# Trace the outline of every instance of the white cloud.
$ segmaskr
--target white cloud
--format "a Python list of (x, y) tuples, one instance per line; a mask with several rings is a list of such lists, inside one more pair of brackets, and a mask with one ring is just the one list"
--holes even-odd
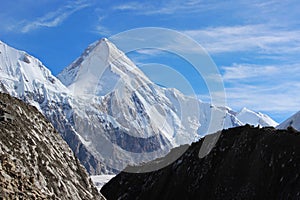
[[(300, 30), (288, 30), (280, 28), (272, 27), (260, 24), (258, 25), (231, 26), (209, 27), (197, 30), (184, 30), (180, 32), (181, 34), (170, 34), (171, 31), (167, 32), (159, 41), (163, 49), (174, 49), (184, 53), (193, 53), (200, 54), (206, 51), (200, 50), (199, 45), (205, 49), (210, 54), (242, 53), (251, 52), (251, 59), (258, 58), (258, 59), (281, 60), (289, 61), (297, 59), (297, 56), (300, 52)], [(155, 33), (152, 40), (147, 34), (153, 34), (145, 32), (145, 36), (151, 43), (155, 38)], [(198, 42), (198, 46), (194, 44)]]
[(111, 32), (110, 31), (108, 28), (102, 25), (98, 24), (97, 26), (96, 24), (95, 31), (92, 32), (96, 32), (97, 34), (106, 35), (104, 36), (109, 36)]
[(21, 25), (21, 32), (26, 33), (39, 28), (42, 27), (55, 27), (59, 25), (64, 21), (71, 15), (77, 11), (78, 11), (89, 6), (89, 4), (84, 1), (75, 1), (77, 2), (72, 2), (56, 10), (57, 11), (50, 12), (43, 16), (28, 22), (29, 21), (24, 21)]
[(255, 50), (262, 53), (266, 54), (277, 53), (294, 53), (300, 51), (300, 30), (286, 30), (261, 24), (257, 25), (232, 26), (222, 27), (209, 27), (204, 29), (194, 30), (187, 30), (183, 32), (195, 39), (208, 50), (209, 53), (224, 53), (229, 52), (248, 51)]
[(144, 4), (137, 2), (126, 2), (128, 3), (118, 5), (113, 7), (114, 10), (119, 10), (123, 11), (127, 10), (131, 11), (135, 10), (139, 10), (145, 8), (144, 5)]
[(272, 113), (287, 113), (291, 114), (299, 110), (300, 104), (300, 100), (298, 92), (300, 89), (300, 85), (299, 81), (300, 77), (300, 64), (288, 65), (266, 65), (235, 64), (231, 66), (222, 67), (223, 72), (223, 78), (225, 85), (228, 105), (234, 108), (238, 109), (245, 106), (255, 110)]
[[(135, 15), (136, 14), (141, 15), (152, 15), (163, 14), (168, 15), (177, 13), (193, 13), (206, 10), (207, 11), (217, 6), (215, 5), (217, 4), (204, 2), (200, 0), (189, 0), (185, 1), (173, 0), (169, 0), (161, 2), (157, 1), (157, 2), (152, 1), (151, 3), (145, 2), (147, 3), (143, 2), (144, 3), (133, 1), (118, 5), (112, 8), (115, 10), (126, 11), (136, 11)], [(223, 3), (219, 3), (218, 6)]]
[[(237, 64), (235, 63), (231, 66), (225, 66), (221, 67), (221, 68), (223, 72), (223, 80), (226, 81), (253, 81), (258, 78), (262, 78), (265, 82), (268, 81), (273, 81), (280, 82), (288, 80), (295, 80), (296, 78), (300, 78), (300, 64), (282, 65), (268, 65), (246, 64)], [(280, 76), (280, 79), (276, 78)]]
[(91, 32), (95, 32), (94, 33), (103, 35), (108, 36), (112, 33), (111, 32), (107, 27), (102, 24), (104, 20), (107, 17), (103, 16), (98, 16), (98, 19), (95, 27), (93, 31)]
[(282, 83), (280, 87), (275, 85), (274, 87), (266, 86), (268, 85), (263, 86), (245, 85), (241, 85), (234, 87), (226, 87), (227, 101), (230, 107), (236, 108), (247, 107), (256, 110), (266, 112), (278, 112), (276, 113), (285, 112), (289, 112), (293, 113), (299, 110), (300, 102), (299, 98), (297, 98), (298, 94), (300, 87), (298, 84), (294, 84), (292, 82), (284, 84)]
[(140, 49), (135, 51), (137, 52), (137, 53), (150, 56), (154, 56), (162, 54), (166, 54), (166, 52), (158, 49)]
[(262, 66), (250, 64), (236, 64), (236, 63), (232, 65), (234, 66), (221, 67), (224, 71), (223, 80), (228, 81), (235, 81), (240, 79), (241, 80), (246, 80), (254, 78), (263, 77), (272, 77), (281, 73), (281, 69), (279, 67), (271, 66)]

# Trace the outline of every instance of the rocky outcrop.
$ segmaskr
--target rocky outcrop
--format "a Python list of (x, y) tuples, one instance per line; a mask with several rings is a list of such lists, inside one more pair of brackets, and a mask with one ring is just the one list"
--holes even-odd
[(67, 144), (53, 127), (35, 107), (26, 104), (21, 101), (6, 94), (0, 94), (0, 110), (4, 113), (10, 113), (11, 118), (3, 119), (0, 123), (0, 199), (103, 199), (96, 189), (93, 185), (86, 171)]
[[(223, 130), (217, 144), (207, 156), (201, 159), (199, 157), (199, 152), (203, 139), (196, 143), (193, 143), (183, 155), (170, 165), (162, 169), (147, 173), (135, 173), (135, 174), (123, 172), (118, 175), (109, 182), (101, 189), (101, 193), (109, 200), (118, 199), (220, 199), (224, 200), (229, 199), (300, 199), (300, 175), (299, 171), (300, 165), (300, 133), (290, 127), (288, 130), (277, 130), (273, 128), (255, 128), (247, 125), (245, 126)], [(144, 168), (154, 163), (143, 165)]]

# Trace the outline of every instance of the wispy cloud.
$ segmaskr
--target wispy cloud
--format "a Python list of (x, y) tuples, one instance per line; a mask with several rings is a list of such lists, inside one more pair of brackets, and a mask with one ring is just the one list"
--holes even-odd
[[(185, 36), (178, 34), (167, 34), (159, 40), (160, 43), (164, 49), (176, 49), (182, 52), (187, 53), (191, 52), (195, 53), (199, 53), (199, 48), (191, 48), (194, 46), (192, 41), (196, 41), (201, 46), (210, 54), (244, 53), (250, 52), (253, 60), (253, 58), (273, 60), (277, 60), (283, 59), (291, 61), (291, 57), (294, 61), (300, 52), (300, 30), (296, 29), (290, 30), (282, 28), (270, 26), (262, 24), (256, 24), (258, 25), (228, 26), (208, 27), (196, 30), (184, 30), (180, 32), (186, 35)], [(157, 41), (148, 36), (146, 32), (144, 37), (149, 39), (152, 43)]]
[(193, 15), (194, 19), (201, 18), (201, 20), (206, 20), (205, 16), (208, 16), (207, 20), (211, 21), (213, 24), (213, 18), (219, 15), (224, 16), (217, 21), (226, 21), (230, 18), (230, 21), (240, 21), (243, 23), (257, 23), (262, 22), (284, 26), (288, 24), (298, 24), (299, 2), (294, 0), (282, 1), (276, 0), (268, 1), (256, 0), (250, 1), (246, 0), (234, 1), (236, 0), (218, 1), (188, 0), (187, 1), (175, 0), (153, 1), (133, 1), (135, 0), (117, 4), (113, 6), (112, 9), (118, 11), (129, 12), (134, 15), (168, 15), (174, 17), (190, 16)]
[(279, 74), (282, 73), (282, 70), (288, 70), (289, 74), (291, 72), (297, 71), (300, 72), (300, 68), (299, 70), (296, 66), (291, 66), (281, 67), (269, 65), (263, 66), (256, 65), (250, 64), (236, 64), (236, 63), (231, 66), (222, 67), (223, 72), (224, 70), (223, 78), (225, 81), (229, 81), (244, 80), (242, 81), (250, 80), (253, 78), (257, 78), (261, 77), (268, 78), (272, 78), (277, 75), (281, 75)]
[(68, 4), (60, 8), (55, 11), (50, 12), (45, 15), (33, 20), (34, 21), (23, 21), (21, 24), (21, 32), (26, 33), (39, 28), (42, 27), (55, 27), (59, 25), (64, 21), (71, 15), (77, 11), (78, 11), (89, 6), (91, 4), (86, 3), (86, 1), (74, 1), (76, 2), (71, 2)]
[(146, 7), (143, 7), (145, 4), (138, 2), (127, 2), (127, 3), (114, 6), (113, 8), (114, 10), (127, 11), (125, 10), (131, 11), (136, 10), (140, 10)]
[(114, 10), (125, 11), (136, 11), (136, 14), (143, 15), (152, 15), (161, 14), (168, 15), (176, 13), (182, 13), (187, 12), (192, 13), (197, 12), (200, 10), (205, 10), (207, 11), (214, 7), (215, 7), (216, 4), (204, 2), (200, 0), (190, 0), (184, 1), (174, 0), (170, 0), (168, 1), (162, 1), (160, 2), (158, 1), (154, 3), (153, 1), (149, 2), (141, 2), (133, 1), (118, 5), (113, 7)]
[(100, 24), (97, 24), (94, 31), (92, 31), (96, 33), (99, 34), (106, 36), (109, 36), (111, 34), (110, 30), (106, 27)]
[(163, 51), (158, 49), (140, 49), (136, 51), (138, 53), (143, 55), (154, 56), (159, 55), (167, 53)]
[(98, 19), (95, 26), (94, 25), (94, 30), (91, 31), (95, 33), (97, 34), (100, 34), (105, 36), (109, 36), (111, 33), (111, 31), (107, 27), (103, 25), (103, 22), (106, 17), (106, 16), (101, 15), (97, 17), (99, 18)]
[(231, 66), (222, 67), (223, 77), (225, 84), (228, 104), (236, 108), (240, 108), (245, 106), (256, 110), (274, 113), (285, 113), (290, 112), (290, 114), (297, 111), (300, 106), (300, 100), (297, 96), (300, 89), (300, 84), (298, 80), (300, 79), (300, 64), (286, 65), (266, 65), (235, 64)]
[(255, 50), (262, 53), (289, 53), (300, 52), (300, 30), (287, 30), (275, 27), (270, 27), (263, 24), (257, 25), (232, 26), (222, 27), (209, 27), (204, 29), (194, 30), (188, 30), (183, 32), (194, 38), (202, 45), (211, 53), (224, 53), (228, 52), (249, 51)]

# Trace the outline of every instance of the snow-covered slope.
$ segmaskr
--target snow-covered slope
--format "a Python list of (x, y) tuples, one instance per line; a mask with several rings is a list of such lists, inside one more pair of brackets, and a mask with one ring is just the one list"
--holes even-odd
[(61, 97), (62, 96), (66, 96), (67, 88), (55, 77), (51, 73), (39, 60), (31, 56), (23, 51), (19, 51), (15, 49), (10, 47), (4, 43), (0, 41), (0, 76), (1, 84), (5, 86), (6, 89), (2, 88), (12, 95), (27, 99), (32, 104), (33, 104), (40, 109), (39, 105), (43, 103), (47, 103), (46, 101), (50, 99), (58, 100), (58, 96), (55, 94), (59, 93)]
[(271, 126), (275, 127), (279, 124), (276, 122), (268, 116), (259, 112), (255, 112), (250, 110), (246, 108), (243, 108), (242, 110), (235, 115), (243, 124), (247, 124), (247, 123), (252, 125), (259, 126)]
[[(67, 142), (84, 165), (91, 174), (105, 173), (123, 169), (128, 164), (145, 162), (165, 154), (173, 147), (181, 144), (190, 143), (201, 136), (207, 134), (208, 126), (213, 125), (212, 132), (222, 129), (241, 125), (246, 123), (263, 126), (268, 125), (273, 125), (273, 121), (261, 114), (250, 111), (237, 113), (228, 108), (220, 108), (184, 95), (179, 90), (160, 87), (147, 78), (124, 53), (118, 50), (116, 46), (106, 39), (102, 39), (90, 45), (80, 57), (58, 75), (58, 79), (52, 75), (48, 69), (39, 61), (26, 53), (12, 48), (3, 43), (0, 44), (0, 89), (34, 105), (49, 119)], [(212, 112), (216, 118), (211, 124)]]
[(280, 129), (286, 129), (290, 126), (291, 126), (299, 131), (300, 131), (300, 111), (296, 113), (280, 124), (275, 128)]
[[(160, 134), (164, 137), (162, 143), (169, 143), (173, 145), (187, 143), (197, 136), (195, 131), (198, 127), (197, 121), (197, 117), (193, 111), (198, 105), (198, 101), (184, 96), (176, 90), (163, 89), (153, 83), (120, 51), (110, 42), (106, 39), (102, 39), (97, 43), (92, 44), (84, 53), (83, 55), (61, 73), (58, 76), (63, 83), (68, 86), (69, 89), (74, 92), (74, 96), (87, 97), (103, 97), (100, 102), (100, 109), (110, 115), (114, 120), (113, 124), (120, 128), (129, 132), (131, 136), (142, 138), (146, 138)], [(184, 110), (190, 117), (188, 121), (183, 121), (188, 117), (181, 118), (183, 114), (178, 110)]]
[[(107, 136), (114, 145), (113, 150), (108, 148), (106, 150), (98, 145), (93, 147), (97, 152), (106, 151), (104, 152), (115, 151), (111, 156), (115, 158), (114, 160), (122, 160), (122, 164), (126, 158), (126, 163), (131, 161), (136, 162), (140, 156), (133, 156), (132, 153), (138, 153), (146, 160), (162, 155), (172, 147), (182, 144), (190, 143), (200, 136), (206, 134), (211, 121), (212, 112), (215, 117), (213, 123), (214, 127), (213, 132), (224, 128), (242, 125), (247, 122), (245, 120), (241, 121), (232, 110), (213, 106), (207, 103), (203, 103), (191, 97), (185, 96), (176, 89), (164, 88), (158, 86), (149, 80), (124, 53), (118, 50), (116, 46), (106, 39), (102, 39), (89, 46), (80, 57), (58, 75), (58, 78), (72, 91), (74, 96), (78, 97), (92, 103), (94, 110), (102, 111), (102, 115), (105, 115), (105, 133), (110, 132), (114, 133)], [(265, 116), (251, 111), (253, 114), (250, 124), (265, 126), (266, 125), (271, 125)], [(88, 134), (83, 135), (92, 147), (97, 140), (92, 131)], [(89, 125), (79, 121), (79, 126), (86, 130), (90, 130)]]
[[(189, 143), (193, 141), (198, 137), (197, 130), (199, 126), (197, 113), (198, 101), (189, 97), (185, 97), (178, 91), (174, 89), (163, 89), (153, 83), (120, 51), (111, 43), (107, 39), (103, 39), (98, 42), (93, 44), (71, 65), (67, 68), (58, 76), (65, 85), (72, 91), (74, 96), (91, 105), (88, 117), (93, 123), (89, 124), (77, 119), (74, 124), (75, 128), (84, 129), (85, 133), (83, 138), (87, 141), (91, 141), (89, 144), (90, 148), (103, 160), (103, 153), (107, 157), (111, 157), (111, 163), (114, 168), (121, 169), (129, 163), (134, 163), (153, 159), (166, 153), (171, 148), (180, 144)], [(106, 146), (98, 145), (99, 140), (105, 141)], [(97, 123), (97, 119), (91, 117), (97, 114), (101, 119)], [(102, 132), (103, 134), (95, 136), (95, 132)], [(103, 124), (101, 127), (94, 124)], [(80, 108), (80, 112), (86, 108)], [(82, 116), (83, 112), (77, 115)], [(100, 154), (97, 152), (105, 152)]]
[(100, 193), (101, 188), (114, 177), (116, 176), (114, 175), (109, 175), (105, 174), (103, 175), (99, 175), (91, 176), (91, 178), (94, 184)]

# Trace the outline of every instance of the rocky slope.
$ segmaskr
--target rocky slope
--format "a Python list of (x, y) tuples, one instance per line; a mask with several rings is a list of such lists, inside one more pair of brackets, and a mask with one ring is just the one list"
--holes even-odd
[[(223, 130), (217, 144), (207, 156), (201, 159), (198, 156), (203, 139), (198, 142), (192, 144), (188, 149), (178, 160), (166, 167), (160, 170), (141, 174), (134, 174), (122, 172), (105, 185), (101, 190), (105, 197), (110, 200), (117, 199), (220, 199), (224, 200), (229, 199), (300, 199), (300, 175), (299, 171), (300, 163), (300, 133), (291, 128), (287, 130), (277, 130), (273, 128), (256, 128), (246, 125), (247, 126), (232, 128), (227, 130)], [(142, 167), (148, 167), (151, 163)], [(135, 167), (136, 170), (140, 169)]]
[(56, 131), (51, 124), (35, 107), (27, 105), (21, 101), (6, 94), (0, 93), (0, 198), (3, 199), (103, 199), (96, 189), (93, 185), (86, 171), (67, 144)]

